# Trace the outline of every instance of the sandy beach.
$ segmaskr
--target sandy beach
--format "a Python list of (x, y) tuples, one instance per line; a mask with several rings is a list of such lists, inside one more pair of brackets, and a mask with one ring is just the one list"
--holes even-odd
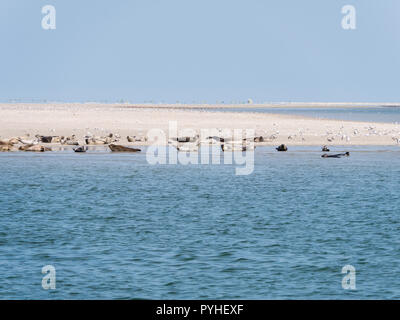
[[(236, 107), (232, 105), (200, 105), (190, 105), (110, 104), (84, 103), (30, 104), (21, 103), (17, 104), (0, 104), (0, 139), (8, 139), (14, 137), (30, 135), (31, 137), (37, 135), (66, 136), (75, 135), (81, 142), (86, 135), (104, 136), (110, 133), (121, 135), (121, 144), (128, 144), (126, 136), (145, 136), (150, 129), (163, 129), (167, 134), (169, 121), (177, 121), (178, 129), (191, 128), (196, 130), (205, 129), (254, 129), (257, 136), (263, 136), (266, 140), (261, 144), (268, 145), (286, 144), (291, 145), (397, 145), (400, 137), (400, 125), (391, 123), (382, 123), (316, 119), (300, 116), (245, 112), (236, 113), (227, 111), (221, 112), (215, 111), (215, 108)], [(149, 142), (136, 142), (134, 144), (145, 145)], [(206, 110), (212, 106), (213, 110)], [(242, 108), (250, 105), (241, 105)]]

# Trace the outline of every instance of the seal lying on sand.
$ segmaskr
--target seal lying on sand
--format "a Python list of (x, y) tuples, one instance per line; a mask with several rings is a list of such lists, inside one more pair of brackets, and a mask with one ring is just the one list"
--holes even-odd
[(12, 145), (0, 145), (0, 152), (5, 152), (12, 151)]
[(337, 158), (346, 157), (350, 156), (350, 153), (348, 152), (344, 152), (346, 153), (336, 154), (331, 155), (325, 154), (324, 154), (320, 157), (327, 158)]
[(52, 143), (53, 137), (54, 136), (44, 136), (36, 135), (36, 137), (40, 142), (45, 143)]
[(39, 152), (52, 151), (51, 148), (45, 147), (41, 145), (35, 144), (37, 145), (28, 145), (20, 146), (19, 149), (21, 151), (35, 152)]
[(138, 152), (142, 151), (140, 149), (125, 147), (120, 145), (110, 144), (109, 147), (110, 148), (112, 152)]
[(9, 141), (0, 140), (0, 145), (5, 145), (6, 146), (10, 145)]

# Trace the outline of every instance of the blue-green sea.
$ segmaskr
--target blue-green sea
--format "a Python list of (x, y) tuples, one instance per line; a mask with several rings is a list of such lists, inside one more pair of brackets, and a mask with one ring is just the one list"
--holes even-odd
[[(29, 153), (0, 153), (0, 299), (314, 299), (400, 299), (400, 147), (378, 147), (336, 147), (337, 151), (351, 151), (350, 158), (323, 159), (318, 147), (291, 147), (287, 153), (278, 153), (271, 147), (256, 148), (254, 173), (244, 176), (235, 175), (235, 165), (149, 165), (144, 152), (137, 154), (112, 154), (105, 151), (76, 154), (71, 151), (35, 154)], [(342, 289), (342, 268), (351, 264), (356, 270), (356, 290)], [(42, 268), (51, 264), (56, 270), (56, 289), (43, 290), (42, 285)]]

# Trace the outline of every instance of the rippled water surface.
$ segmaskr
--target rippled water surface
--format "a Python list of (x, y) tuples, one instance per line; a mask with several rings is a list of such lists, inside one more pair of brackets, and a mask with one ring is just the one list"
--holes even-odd
[[(37, 154), (19, 153), (1, 153), (0, 160), (2, 171), (0, 181), (0, 298), (23, 299), (90, 299), (94, 298), (127, 299), (151, 298), (174, 299), (185, 298), (265, 299), (288, 298), (322, 299), (369, 298), (400, 298), (400, 149), (395, 147), (357, 148), (346, 159), (322, 159), (317, 149), (310, 147), (291, 148), (288, 153), (276, 153), (269, 147), (256, 148), (254, 174), (236, 177), (233, 165), (148, 165), (144, 153), (131, 155), (102, 153), (75, 154), (70, 152)], [(342, 267), (348, 264), (355, 266), (357, 291), (342, 290)], [(42, 290), (42, 266), (51, 264), (56, 268), (56, 290)]]

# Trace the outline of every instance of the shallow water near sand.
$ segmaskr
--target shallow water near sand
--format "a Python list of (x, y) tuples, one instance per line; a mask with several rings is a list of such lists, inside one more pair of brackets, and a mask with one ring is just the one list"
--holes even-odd
[(330, 108), (316, 107), (309, 108), (303, 107), (282, 107), (276, 108), (266, 107), (250, 108), (252, 107), (244, 108), (231, 108), (212, 109), (206, 109), (210, 111), (227, 112), (244, 112), (267, 113), (289, 115), (303, 116), (320, 119), (328, 119), (352, 121), (380, 122), (385, 123), (400, 123), (400, 107), (357, 107), (351, 108), (329, 107)]
[[(317, 147), (293, 147), (286, 153), (274, 152), (272, 147), (256, 148), (254, 173), (247, 176), (236, 176), (233, 165), (148, 165), (144, 154), (112, 154), (104, 152), (77, 154), (69, 152), (35, 154), (25, 153), (0, 153), (2, 172), (0, 183), (0, 299), (158, 299), (200, 299), (205, 298), (228, 299), (267, 299), (286, 298), (295, 299), (400, 298), (400, 147), (336, 147), (337, 151), (351, 151), (350, 158), (322, 159)], [(356, 291), (342, 289), (342, 267), (348, 264), (356, 268)], [(56, 269), (56, 290), (42, 290), (43, 265), (53, 265)]]

